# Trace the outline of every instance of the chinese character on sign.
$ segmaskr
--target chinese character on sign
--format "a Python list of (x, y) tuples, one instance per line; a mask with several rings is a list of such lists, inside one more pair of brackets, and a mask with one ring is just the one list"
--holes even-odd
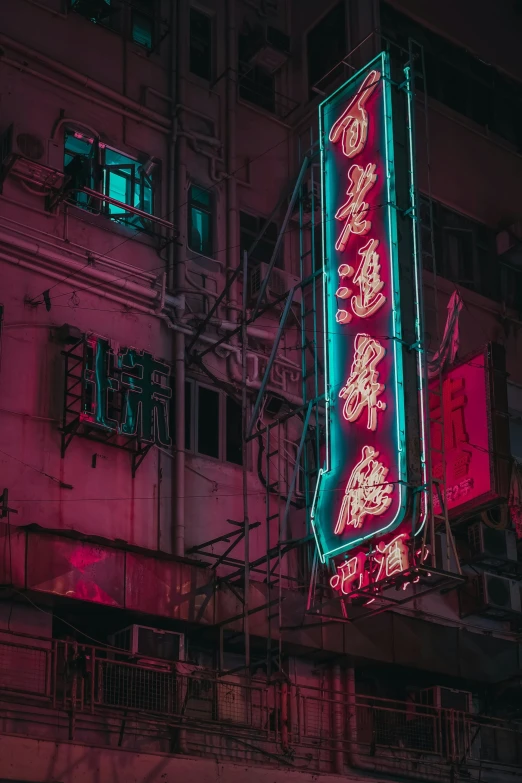
[(344, 251), (351, 234), (364, 235), (370, 230), (372, 223), (367, 218), (370, 205), (364, 200), (368, 192), (377, 181), (376, 164), (368, 164), (364, 169), (356, 164), (349, 169), (348, 178), (350, 183), (346, 192), (348, 199), (337, 211), (335, 215), (335, 219), (346, 221), (335, 246), (338, 251)]
[(408, 567), (409, 563), (409, 552), (406, 540), (406, 534), (400, 534), (387, 544), (379, 543), (376, 548), (375, 561), (378, 566), (378, 571), (375, 581), (379, 581), (382, 579), (404, 572)]
[(392, 485), (385, 482), (388, 470), (377, 458), (379, 454), (372, 446), (363, 446), (361, 460), (356, 464), (347, 483), (339, 515), (335, 529), (335, 534), (341, 534), (349, 525), (359, 529), (363, 524), (367, 515), (380, 516), (390, 506), (391, 502)]
[(110, 376), (113, 355), (108, 340), (89, 336), (86, 341), (86, 353), (84, 369), (84, 374), (86, 398), (81, 417), (83, 421), (88, 421), (110, 430), (118, 431), (118, 422), (109, 416), (109, 402), (110, 392), (116, 392), (119, 388), (119, 382)]
[[(468, 442), (469, 438), (465, 428), (464, 409), (467, 402), (465, 391), (465, 378), (448, 378), (443, 382), (442, 401), (444, 416), (444, 446), (446, 450), (454, 449), (461, 443)], [(441, 421), (440, 425), (434, 426), (433, 441), (433, 448), (442, 449), (442, 432), (441, 409), (440, 398), (432, 395), (430, 406), (431, 420)]]
[(366, 558), (365, 553), (361, 553), (340, 564), (336, 574), (331, 577), (330, 581), (330, 585), (344, 595), (348, 595), (354, 591), (359, 590), (363, 587), (363, 582), (365, 575), (364, 565)]
[(336, 143), (342, 135), (342, 148), (344, 155), (351, 159), (364, 149), (367, 140), (368, 122), (368, 114), (364, 106), (375, 89), (381, 77), (380, 72), (372, 70), (362, 83), (358, 91), (344, 112), (332, 126), (329, 136), (330, 141)]
[(385, 348), (375, 339), (366, 334), (359, 334), (355, 337), (354, 346), (354, 357), (349, 378), (339, 393), (339, 397), (345, 400), (343, 411), (344, 418), (351, 423), (358, 419), (365, 408), (367, 408), (367, 429), (374, 431), (377, 427), (377, 410), (386, 410), (386, 404), (377, 398), (384, 392), (385, 385), (378, 382), (379, 372), (376, 368), (378, 364), (385, 355)]
[[(351, 304), (354, 314), (362, 318), (367, 318), (373, 315), (386, 301), (386, 297), (381, 293), (384, 283), (380, 277), (381, 267), (377, 250), (380, 241), (371, 238), (358, 252), (361, 257), (361, 262), (354, 275), (354, 268), (344, 263), (339, 267), (338, 272), (340, 278), (349, 278), (353, 276), (353, 282), (359, 286), (359, 293), (351, 297)], [(347, 285), (342, 284), (336, 292), (336, 296), (341, 299), (347, 299), (352, 292)], [(353, 318), (347, 310), (338, 310), (336, 320), (340, 323), (347, 323)]]
[(169, 367), (155, 359), (151, 354), (133, 349), (126, 349), (117, 356), (112, 351), (108, 340), (90, 334), (85, 340), (84, 388), (81, 420), (127, 436), (135, 436), (141, 441), (166, 447), (172, 445), (169, 433), (169, 403), (172, 392), (166, 383), (169, 376)]
[(353, 595), (364, 590), (367, 594), (366, 604), (372, 603), (375, 599), (371, 596), (388, 587), (396, 581), (392, 578), (409, 571), (408, 578), (403, 584), (403, 590), (410, 584), (414, 584), (420, 580), (420, 576), (416, 568), (427, 560), (429, 556), (429, 551), (427, 547), (412, 551), (409, 545), (408, 535), (403, 532), (387, 543), (379, 542), (374, 550), (370, 549), (366, 551), (360, 550), (354, 555), (337, 566), (336, 572), (330, 579), (330, 586), (343, 596)]
[(127, 349), (120, 355), (121, 379), (122, 389), (126, 390), (125, 401), (125, 416), (121, 429), (122, 433), (129, 435), (135, 435), (144, 442), (154, 442), (162, 446), (169, 446), (171, 442), (168, 427), (168, 403), (172, 394), (171, 389), (161, 384), (161, 380), (168, 378), (169, 372), (168, 366), (154, 359), (150, 353), (133, 349)]

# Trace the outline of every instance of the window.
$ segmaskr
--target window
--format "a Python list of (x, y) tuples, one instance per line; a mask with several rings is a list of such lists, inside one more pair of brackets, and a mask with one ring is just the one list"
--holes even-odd
[(186, 425), (185, 434), (185, 448), (197, 454), (238, 465), (242, 465), (242, 414), (241, 405), (233, 398), (221, 391), (198, 383), (194, 381), (186, 381), (185, 404)]
[(433, 249), (435, 253), (437, 274), (462, 286), (495, 300), (499, 300), (500, 290), (500, 281), (499, 264), (496, 257), (495, 240), (495, 232), (484, 225), (460, 214), (436, 202), (432, 202), (433, 236), (433, 246), (429, 224), (429, 201), (421, 200), (421, 229), (423, 266), (431, 272), (434, 268)]
[(131, 15), (131, 37), (134, 42), (150, 50), (153, 48), (154, 38), (154, 24), (155, 0), (132, 0)]
[(197, 76), (208, 81), (212, 78), (212, 20), (208, 15), (194, 8), (190, 8), (190, 49), (189, 53), (190, 71)]
[(397, 11), (386, 2), (380, 2), (381, 29), (385, 39), (384, 44), (389, 47), (395, 44), (408, 50), (408, 38), (413, 38), (423, 46), (425, 62), (426, 88), (428, 95), (455, 111), (496, 133), (522, 150), (522, 85), (509, 78), (459, 46), (453, 44)]
[(342, 60), (346, 53), (345, 9), (344, 3), (339, 3), (324, 17), (319, 22), (307, 35), (307, 55), (309, 98), (314, 98), (317, 94), (313, 88), (320, 80)]
[(275, 76), (259, 66), (246, 66), (241, 64), (239, 70), (239, 97), (272, 113), (275, 113), (276, 107)]
[(131, 206), (152, 215), (154, 207), (152, 178), (138, 161), (102, 144), (98, 140), (78, 131), (69, 129), (65, 131), (64, 154), (64, 173), (70, 177), (68, 185), (70, 191), (68, 201), (78, 206), (94, 212), (101, 211), (112, 219), (130, 225), (147, 227), (146, 221), (141, 217), (128, 212), (122, 206), (101, 201), (95, 197), (81, 192), (84, 187), (97, 191), (125, 205)]
[(189, 191), (188, 230), (188, 245), (190, 249), (207, 257), (212, 257), (213, 251), (213, 210), (212, 197), (209, 191), (191, 184)]
[(112, 26), (116, 9), (115, 4), (109, 0), (70, 0), (70, 9), (80, 14), (94, 23), (108, 26)]
[(64, 173), (71, 178), (70, 185), (72, 189), (68, 201), (88, 209), (92, 198), (77, 190), (86, 187), (96, 189), (95, 175), (96, 147), (95, 140), (73, 130), (66, 130), (64, 146)]
[[(254, 261), (269, 263), (271, 259), (276, 243), (278, 235), (278, 228), (276, 224), (272, 222), (267, 226), (266, 230), (250, 256), (250, 250), (266, 222), (265, 218), (258, 216), (253, 216), (247, 213), (240, 211), (240, 246), (241, 258), (245, 251), (249, 254), (249, 258)], [(275, 267), (283, 268), (283, 264), (282, 243), (275, 262)]]

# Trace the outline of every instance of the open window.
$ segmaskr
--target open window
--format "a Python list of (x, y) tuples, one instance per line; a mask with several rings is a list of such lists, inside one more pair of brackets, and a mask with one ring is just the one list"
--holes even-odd
[(131, 13), (131, 37), (134, 42), (147, 49), (152, 50), (155, 44), (156, 3), (155, 0), (132, 0)]
[[(67, 201), (77, 206), (90, 211), (104, 214), (118, 222), (144, 229), (149, 228), (149, 222), (145, 215), (154, 215), (154, 185), (151, 172), (137, 160), (128, 156), (101, 143), (96, 139), (74, 129), (67, 129), (65, 133), (64, 150), (64, 172), (69, 178)], [(126, 205), (145, 214), (143, 215), (125, 209)], [(108, 198), (104, 199), (97, 198), (98, 192)]]

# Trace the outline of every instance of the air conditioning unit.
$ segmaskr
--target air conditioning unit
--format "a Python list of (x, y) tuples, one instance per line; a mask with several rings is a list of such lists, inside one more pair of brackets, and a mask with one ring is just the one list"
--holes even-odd
[(522, 264), (522, 221), (518, 221), (500, 232), (496, 236), (496, 244), (497, 254), (505, 260), (515, 264)]
[(171, 662), (184, 660), (184, 634), (138, 625), (132, 625), (113, 634), (109, 640), (113, 646), (127, 651), (132, 655), (144, 659), (157, 659)]
[(468, 713), (472, 712), (472, 694), (471, 692), (440, 686), (434, 686), (434, 687), (421, 691), (419, 700), (423, 705), (432, 706), (438, 709), (446, 709), (459, 711)]
[(290, 36), (269, 24), (256, 26), (244, 39), (242, 57), (249, 65), (260, 67), (271, 73), (275, 73), (283, 67), (290, 57)]
[[(309, 180), (302, 184), (301, 198), (297, 200), (292, 216), (293, 221), (301, 219), (303, 225), (310, 223), (314, 215), (319, 211), (321, 204), (321, 192), (320, 183), (316, 180), (313, 181)], [(321, 230), (319, 225), (316, 230)]]
[(490, 564), (508, 561), (517, 561), (517, 545), (515, 532), (511, 530), (501, 530), (492, 528), (478, 521), (469, 526), (468, 531), (468, 542), (470, 555), (472, 559), (477, 559), (486, 564)]
[(521, 593), (519, 583), (513, 580), (485, 572), (473, 579), (461, 593), (461, 614), (464, 618), (469, 615), (480, 615), (502, 619), (508, 619), (521, 613)]
[[(273, 267), (266, 290), (268, 294), (274, 297), (279, 297), (288, 292), (293, 286), (297, 286), (300, 282), (300, 278), (283, 270)], [(267, 276), (269, 265), (262, 262), (258, 262), (251, 268), (249, 284), (251, 299), (256, 299), (261, 289), (264, 280)], [(293, 303), (300, 303), (302, 296), (302, 288), (297, 288), (294, 293)]]

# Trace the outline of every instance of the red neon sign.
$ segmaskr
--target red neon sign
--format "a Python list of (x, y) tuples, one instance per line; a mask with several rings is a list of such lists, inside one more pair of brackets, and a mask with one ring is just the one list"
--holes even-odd
[[(336, 572), (330, 579), (330, 586), (337, 591), (341, 597), (355, 596), (362, 591), (376, 594), (387, 587), (386, 580), (410, 571), (409, 578), (404, 581), (402, 588), (406, 589), (408, 585), (417, 583), (421, 578), (415, 569), (430, 556), (427, 548), (412, 551), (411, 546), (412, 542), (407, 533), (400, 533), (387, 542), (380, 541), (373, 550), (366, 551), (360, 550), (353, 556), (343, 562), (337, 567)], [(372, 603), (376, 598), (370, 598), (365, 603)]]

